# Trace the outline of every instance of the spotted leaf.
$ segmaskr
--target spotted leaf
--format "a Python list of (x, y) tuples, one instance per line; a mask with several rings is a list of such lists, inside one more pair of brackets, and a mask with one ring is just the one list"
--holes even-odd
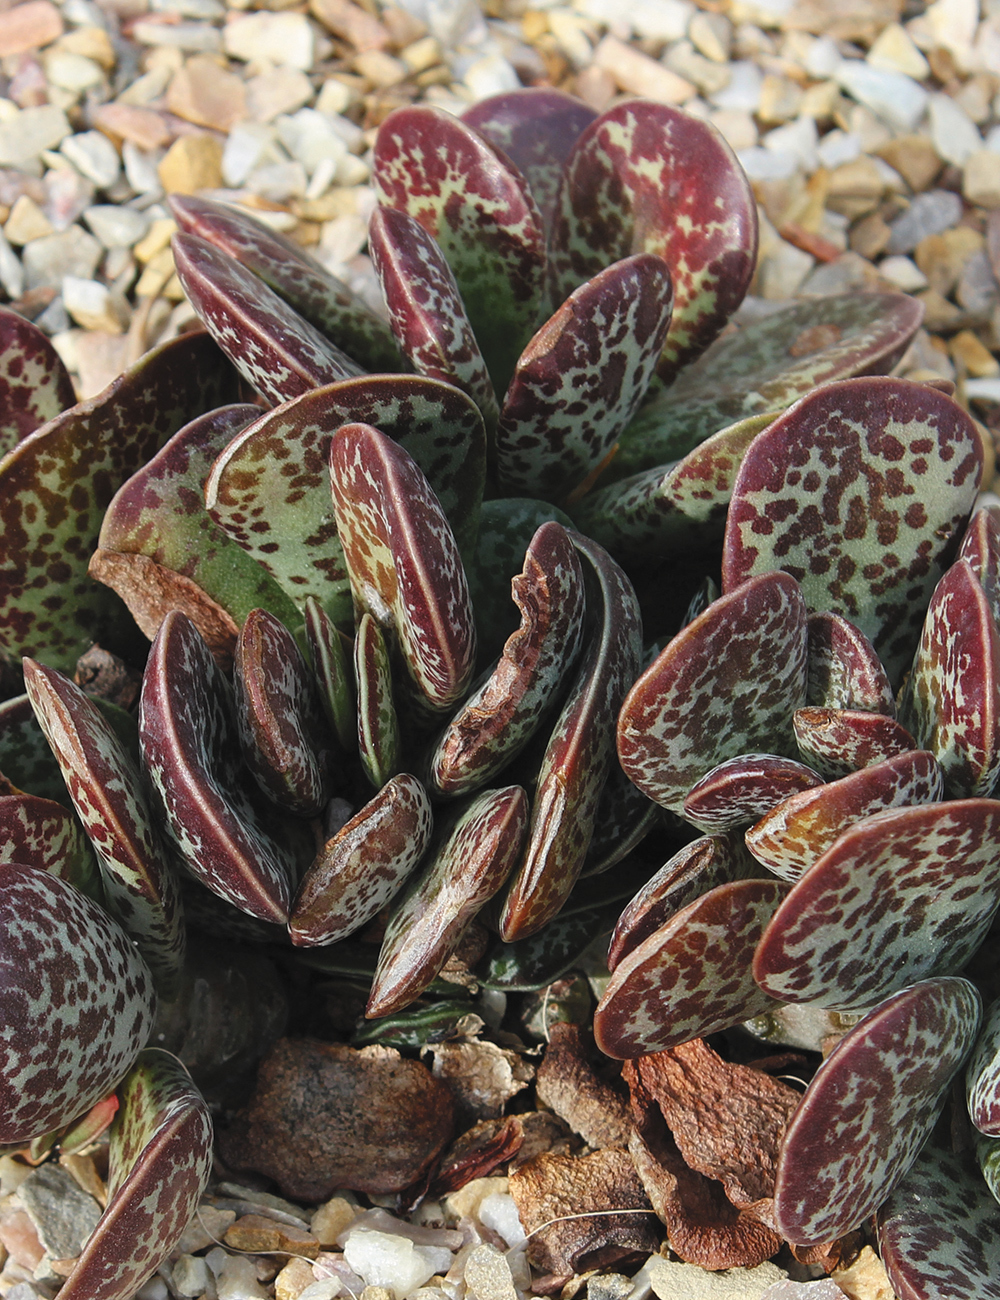
[(966, 1094), (970, 1119), (980, 1133), (992, 1137), (1000, 1137), (1000, 999), (988, 1006), (982, 1029), (966, 1069)]
[(346, 642), (318, 601), (309, 596), (305, 603), (305, 623), (304, 632), (308, 657), (319, 684), (321, 703), (330, 729), (336, 736), (341, 748), (349, 754), (356, 745), (356, 712)]
[(969, 562), (976, 577), (985, 592), (994, 621), (1000, 624), (1000, 506), (985, 506), (975, 512), (962, 542), (959, 557)]
[(753, 821), (789, 795), (822, 785), (822, 778), (810, 768), (793, 760), (766, 754), (748, 754), (724, 761), (692, 785), (684, 801), (685, 818), (707, 834), (721, 834)]
[(827, 779), (835, 779), (892, 757), (919, 748), (913, 736), (895, 719), (884, 714), (855, 710), (805, 707), (795, 710), (792, 723), (801, 759)]
[(366, 611), (359, 622), (354, 643), (354, 671), (357, 688), (357, 746), (363, 770), (373, 786), (378, 790), (399, 770), (401, 750), (400, 728), (392, 692), (392, 675), (388, 647), (378, 622)]
[(28, 794), (0, 795), (0, 861), (11, 861), (49, 871), (65, 880), (97, 903), (103, 906), (103, 888), (90, 843), (76, 818), (62, 805), (51, 800)]
[(70, 803), (59, 767), (39, 726), (26, 693), (0, 702), (0, 789), (5, 794), (27, 792), (69, 807)]
[(76, 398), (72, 381), (62, 361), (47, 337), (39, 328), (12, 310), (0, 308), (0, 412), (0, 458), (22, 439), (75, 404)]
[(840, 615), (825, 612), (811, 615), (808, 624), (808, 666), (807, 705), (827, 708), (878, 712), (893, 716), (895, 712), (894, 695), (884, 669), (869, 640), (851, 623)]

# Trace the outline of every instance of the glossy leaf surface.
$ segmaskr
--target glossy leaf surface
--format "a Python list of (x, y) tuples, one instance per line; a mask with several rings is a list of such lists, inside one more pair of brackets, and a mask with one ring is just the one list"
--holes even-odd
[(64, 879), (99, 904), (103, 903), (103, 888), (90, 843), (75, 817), (62, 804), (30, 794), (0, 795), (0, 861), (11, 861), (45, 870)]
[(305, 624), (304, 631), (307, 653), (319, 685), (322, 706), (329, 726), (344, 751), (351, 752), (356, 744), (356, 715), (346, 642), (316, 598), (307, 598), (305, 605)]
[(975, 512), (963, 539), (958, 558), (967, 560), (986, 595), (994, 620), (1000, 623), (1000, 506), (983, 506)]
[(827, 612), (810, 615), (808, 626), (808, 664), (807, 705), (826, 708), (879, 712), (892, 717), (895, 713), (894, 695), (883, 666), (868, 638), (843, 616)]
[(789, 795), (814, 788), (823, 783), (819, 775), (804, 765), (793, 760), (766, 754), (746, 754), (725, 761), (714, 768), (692, 786), (684, 800), (684, 816), (707, 834), (721, 834), (755, 820)]
[(381, 788), (399, 769), (401, 746), (399, 722), (393, 698), (391, 664), (385, 637), (376, 619), (366, 612), (359, 622), (354, 643), (354, 673), (357, 686), (357, 746), (362, 766), (368, 779), (376, 789)]
[(46, 335), (37, 326), (12, 310), (0, 308), (0, 411), (0, 458), (22, 439), (76, 403), (75, 391), (68, 371)]
[(1000, 1001), (994, 1001), (987, 1009), (982, 1029), (966, 1068), (966, 1094), (970, 1119), (980, 1133), (992, 1137), (1000, 1137)]
[(835, 779), (895, 756), (919, 748), (915, 739), (897, 720), (884, 714), (855, 710), (805, 707), (795, 710), (793, 725), (796, 743), (802, 759), (827, 779)]

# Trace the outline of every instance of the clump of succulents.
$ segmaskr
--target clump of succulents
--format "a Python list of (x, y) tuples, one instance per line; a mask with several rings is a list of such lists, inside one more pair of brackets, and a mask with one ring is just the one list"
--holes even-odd
[[(370, 252), (385, 295), (389, 324), (292, 246), (233, 208), (176, 198), (178, 275), (207, 329), (152, 352), (98, 398), (71, 407), (66, 372), (37, 330), (5, 317), (0, 630), (7, 655), (24, 655), (26, 695), (0, 705), (3, 975), (2, 1143), (43, 1148), (119, 1092), (112, 1137), (112, 1203), (63, 1295), (126, 1298), (175, 1242), (208, 1176), (211, 1138), (205, 1103), (174, 1058), (146, 1047), (156, 1000), (177, 998), (188, 934), (200, 928), (291, 948), (330, 970), (358, 961), (355, 937), (386, 921), (366, 1010), (376, 1026), (425, 994), (479, 917), (500, 937), (477, 974), (501, 989), (544, 984), (605, 927), (609, 905), (643, 884), (611, 939), (612, 978), (594, 1023), (599, 1045), (613, 1057), (637, 1056), (802, 1003), (866, 1014), (819, 1070), (785, 1136), (774, 1203), (777, 1226), (792, 1242), (815, 1243), (847, 1231), (882, 1204), (882, 1246), (895, 1281), (923, 1250), (921, 1296), (964, 1228), (939, 1225), (934, 1255), (904, 1202), (946, 1088), (977, 1040), (980, 994), (959, 973), (983, 942), (1000, 898), (997, 835), (1000, 527), (989, 511), (968, 527), (984, 463), (978, 429), (945, 393), (886, 377), (920, 322), (917, 305), (895, 293), (808, 300), (724, 335), (750, 283), (756, 256), (756, 205), (731, 151), (708, 125), (658, 104), (626, 102), (600, 116), (555, 91), (526, 91), (484, 102), (457, 120), (429, 107), (400, 110), (378, 132)], [(93, 639), (141, 662), (149, 638), (138, 718), (87, 697), (65, 675)], [(702, 833), (656, 874), (632, 851), (665, 810)], [(980, 1042), (969, 1079), (976, 1124), (996, 1103), (995, 1026)], [(688, 625), (648, 658), (642, 639), (669, 636), (692, 596)], [(76, 813), (61, 806), (53, 755)], [(723, 591), (698, 581), (719, 566)]]

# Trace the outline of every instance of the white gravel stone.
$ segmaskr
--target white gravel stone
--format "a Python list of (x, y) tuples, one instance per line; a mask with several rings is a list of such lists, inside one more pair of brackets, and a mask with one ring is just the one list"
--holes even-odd
[(122, 160), (127, 181), (131, 188), (137, 195), (151, 194), (159, 194), (162, 188), (158, 176), (158, 166), (165, 152), (161, 149), (147, 151), (141, 149), (131, 141), (124, 141), (122, 149)]
[(144, 237), (150, 227), (150, 219), (147, 214), (119, 205), (106, 204), (89, 207), (82, 216), (92, 232), (107, 249), (128, 249)]
[(83, 279), (92, 279), (104, 250), (97, 239), (77, 225), (72, 225), (67, 230), (29, 242), (22, 251), (22, 260), (26, 276), (27, 289), (39, 287), (61, 288), (64, 275), (77, 276)]
[(787, 1279), (770, 1286), (761, 1296), (761, 1300), (846, 1300), (845, 1292), (830, 1278), (824, 1278), (816, 1281), (800, 1282)]
[(979, 0), (937, 0), (928, 7), (920, 20), (910, 24), (911, 32), (926, 31), (931, 45), (938, 45), (950, 51), (963, 68), (971, 62), (972, 45), (979, 19)]
[(155, 12), (175, 13), (183, 17), (211, 21), (224, 18), (226, 13), (225, 6), (218, 0), (151, 0), (150, 8)]
[(326, 1278), (311, 1283), (298, 1295), (297, 1300), (334, 1300), (344, 1292), (343, 1283), (337, 1278)]
[(63, 304), (74, 321), (84, 329), (97, 330), (113, 333), (120, 332), (123, 323), (113, 301), (111, 292), (107, 286), (99, 281), (68, 275), (63, 278), (62, 289)]
[(40, 107), (24, 109), (11, 118), (0, 123), (0, 165), (20, 167), (29, 163), (45, 150), (56, 148), (72, 131), (64, 110), (50, 105)]
[(696, 11), (695, 6), (686, 0), (632, 0), (625, 6), (618, 0), (574, 0), (574, 8), (597, 22), (618, 28), (627, 25), (635, 35), (652, 40), (667, 41), (679, 40), (686, 35), (689, 22)]
[(844, 90), (886, 122), (901, 131), (913, 131), (927, 108), (928, 94), (915, 80), (903, 74), (872, 67), (861, 60), (845, 59), (833, 75)]
[(761, 1300), (768, 1288), (787, 1278), (787, 1273), (770, 1263), (765, 1263), (751, 1269), (735, 1268), (720, 1273), (710, 1272), (696, 1265), (674, 1262), (659, 1256), (653, 1256), (644, 1268), (657, 1300)]
[(216, 1288), (218, 1300), (267, 1300), (267, 1293), (257, 1280), (253, 1261), (243, 1256), (235, 1256), (227, 1254), (220, 1272), (217, 1277)]
[(172, 1269), (171, 1278), (174, 1290), (183, 1298), (203, 1296), (209, 1285), (209, 1270), (205, 1258), (184, 1254), (175, 1262)]
[(729, 65), (730, 79), (727, 86), (709, 97), (714, 107), (756, 113), (760, 103), (763, 75), (757, 64), (749, 60), (737, 60)]
[(828, 37), (819, 37), (810, 47), (806, 55), (804, 63), (805, 71), (812, 77), (818, 80), (824, 80), (832, 78), (843, 61), (843, 57), (834, 41)]
[(307, 17), (300, 13), (264, 11), (230, 18), (224, 30), (224, 49), (233, 58), (255, 63), (288, 66), (305, 72), (311, 70), (315, 57), (315, 44), (314, 33)]
[(884, 28), (870, 48), (866, 57), (868, 64), (873, 67), (902, 73), (919, 81), (929, 76), (931, 71), (929, 64), (903, 27), (897, 23), (892, 23)]
[(331, 160), (335, 167), (346, 155), (348, 151), (346, 143), (329, 118), (324, 114), (308, 108), (288, 116), (279, 116), (274, 123), (279, 139), (292, 158), (303, 165), (307, 173), (311, 176), (320, 162)]
[(24, 291), (25, 283), (25, 273), (20, 261), (4, 235), (0, 230), (0, 283), (9, 298), (13, 300), (19, 298)]
[(478, 59), (467, 68), (463, 79), (464, 83), (476, 100), (521, 88), (520, 79), (512, 64), (501, 55), (495, 54)]
[(437, 1273), (446, 1273), (452, 1264), (452, 1252), (441, 1247), (417, 1245), (405, 1238), (365, 1228), (353, 1228), (346, 1236), (344, 1254), (348, 1264), (369, 1285), (386, 1287), (393, 1291), (397, 1300), (401, 1300), (417, 1287), (421, 1286)]
[(68, 135), (60, 144), (60, 151), (82, 175), (103, 190), (114, 184), (120, 173), (120, 161), (117, 151), (111, 141), (99, 131), (92, 130), (74, 135)]
[(932, 142), (938, 155), (946, 161), (961, 167), (971, 155), (983, 147), (983, 141), (978, 129), (961, 107), (949, 96), (943, 93), (931, 95), (929, 105), (929, 116)]
[(260, 197), (279, 204), (288, 202), (290, 199), (305, 196), (308, 180), (305, 169), (300, 162), (290, 161), (265, 164), (254, 169), (246, 179), (246, 187)]
[(761, 140), (762, 145), (773, 152), (793, 154), (798, 161), (800, 167), (805, 171), (810, 173), (815, 170), (818, 162), (817, 148), (819, 137), (815, 121), (808, 117), (803, 117), (769, 131)]
[(829, 170), (855, 160), (862, 153), (861, 140), (852, 132), (846, 132), (834, 127), (818, 142), (817, 153), (820, 163)]
[(279, 158), (274, 148), (277, 138), (277, 132), (273, 126), (256, 123), (238, 123), (232, 129), (225, 144), (222, 161), (222, 172), (224, 183), (231, 188), (237, 188), (243, 184), (254, 169), (265, 161), (275, 161)]
[(142, 44), (159, 47), (171, 47), (191, 53), (220, 53), (223, 47), (222, 36), (217, 28), (207, 23), (193, 22), (183, 22), (175, 25), (140, 21), (132, 26), (132, 38)]
[(105, 81), (105, 73), (100, 65), (86, 56), (64, 51), (54, 51), (45, 59), (45, 72), (50, 83), (75, 94), (81, 94), (90, 89), (100, 86)]
[(478, 1211), (478, 1217), (483, 1224), (499, 1234), (509, 1247), (517, 1246), (527, 1239), (513, 1197), (507, 1193), (493, 1192), (483, 1198)]
[(788, 179), (799, 170), (799, 160), (795, 154), (788, 152), (780, 152), (759, 146), (738, 151), (737, 156), (748, 177), (752, 181)]
[(927, 287), (929, 282), (926, 277), (909, 257), (902, 255), (893, 255), (885, 258), (878, 265), (879, 273), (896, 287), (904, 292), (914, 293)]

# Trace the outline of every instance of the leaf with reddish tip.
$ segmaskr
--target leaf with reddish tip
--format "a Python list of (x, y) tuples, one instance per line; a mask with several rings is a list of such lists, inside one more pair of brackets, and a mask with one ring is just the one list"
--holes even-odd
[(176, 611), (166, 617), (150, 651), (141, 695), (140, 738), (143, 762), (163, 804), (167, 827), (192, 873), (210, 889), (242, 911), (263, 920), (282, 923), (286, 918), (295, 864), (287, 833), (272, 834), (258, 793), (242, 763), (229, 685), (191, 621)]
[(972, 420), (956, 403), (935, 389), (908, 381), (881, 377), (849, 380), (826, 386), (800, 401), (753, 441), (740, 466), (728, 517), (722, 567), (724, 590), (732, 590), (750, 577), (780, 567), (800, 581), (809, 612), (831, 611), (850, 619), (872, 643), (892, 682), (897, 682), (913, 657), (926, 605), (947, 564), (954, 536), (963, 528), (977, 494), (983, 461), (982, 443)]
[(441, 109), (424, 105), (397, 109), (380, 125), (374, 148), (373, 186), (381, 204), (408, 212), (435, 238), (455, 276), (470, 321), (497, 393), (504, 392), (522, 347), (536, 327), (541, 311), (545, 258), (544, 235), (537, 207), (522, 175), (474, 130)]
[(108, 1130), (119, 1108), (119, 1100), (116, 1092), (99, 1101), (80, 1119), (76, 1121), (58, 1137), (60, 1157), (76, 1154), (96, 1141)]
[(357, 610), (366, 610), (393, 631), (418, 710), (433, 715), (451, 709), (467, 688), (475, 661), (475, 628), (463, 565), (453, 535), (438, 501), (416, 463), (403, 449), (370, 425), (352, 424), (339, 429), (331, 441), (330, 464), (334, 508)]
[(545, 523), (537, 530), (527, 550), (522, 572), (511, 581), (512, 596), (521, 613), (521, 627), (507, 640), (501, 660), (486, 683), (469, 699), (441, 737), (429, 762), (431, 792), (450, 795), (466, 794), (485, 784), (518, 754), (531, 737), (579, 653), (583, 632), (585, 597), (583, 571), (575, 548), (565, 529), (556, 523)]
[(642, 659), (641, 622), (637, 598), (627, 576), (594, 541), (571, 533), (593, 591), (590, 640), (572, 688), (547, 745), (536, 787), (526, 850), (514, 876), (502, 910), (499, 930), (506, 943), (526, 937), (552, 919), (564, 904), (584, 865), (603, 788), (614, 760), (616, 720), (621, 703)]
[(103, 887), (91, 847), (77, 820), (62, 804), (30, 794), (0, 795), (0, 861), (12, 861), (46, 870), (68, 882), (99, 904), (103, 906)]
[(361, 373), (361, 368), (325, 338), (261, 280), (238, 262), (196, 235), (177, 234), (172, 242), (176, 271), (187, 296), (216, 342), (251, 386), (276, 405), (317, 387)]
[(212, 1165), (212, 1120), (207, 1106), (181, 1062), (163, 1050), (149, 1047), (140, 1056), (120, 1089), (121, 1105), (110, 1132), (109, 1203), (61, 1293), (68, 1300), (129, 1300), (171, 1253), (194, 1214), (210, 1177)]
[(749, 970), (754, 946), (789, 887), (774, 880), (741, 880), (721, 884), (679, 910), (667, 922), (620, 959), (594, 1015), (594, 1037), (600, 1050), (615, 1059), (629, 1059), (705, 1036), (767, 1011), (773, 1000), (755, 984)]
[(111, 912), (139, 950), (150, 969), (159, 993), (168, 999), (176, 994), (184, 955), (185, 939), (178, 883), (138, 769), (132, 757), (92, 700), (63, 675), (25, 658), (24, 668), (27, 691), (41, 726), (58, 761), (71, 798), (101, 864), (106, 899)]
[(804, 699), (806, 679), (806, 609), (798, 584), (785, 573), (771, 573), (754, 579), (716, 601), (671, 641), (651, 666), (636, 681), (624, 703), (618, 725), (618, 753), (625, 772), (640, 789), (663, 806), (683, 815), (684, 798), (690, 786), (723, 760), (760, 749), (780, 755), (794, 752), (791, 712)]
[(71, 377), (47, 336), (36, 326), (13, 310), (0, 307), (0, 458), (25, 437), (76, 403), (76, 397)]
[(22, 1143), (65, 1126), (114, 1089), (144, 1045), (153, 1027), (155, 995), (148, 970), (124, 932), (104, 911), (69, 884), (48, 872), (16, 863), (0, 862), (0, 941), (4, 955), (0, 991), (0, 1019), (5, 1027), (0, 1043), (0, 1143)]
[(380, 789), (399, 770), (401, 749), (399, 721), (393, 699), (391, 667), (389, 653), (381, 628), (374, 617), (366, 612), (359, 622), (354, 641), (354, 670), (357, 690), (356, 733), (358, 752), (365, 775), (376, 789)]
[(796, 709), (793, 719), (795, 738), (802, 759), (828, 780), (836, 779), (900, 754), (920, 748), (913, 737), (899, 722), (885, 714), (854, 710), (809, 707)]
[(810, 790), (822, 784), (822, 779), (815, 771), (793, 760), (769, 754), (745, 754), (726, 760), (695, 782), (684, 799), (684, 817), (707, 834), (721, 834), (756, 820), (780, 801), (797, 792)]
[(964, 537), (958, 557), (969, 562), (986, 595), (994, 621), (1000, 623), (1000, 506), (984, 506), (975, 512)]
[(94, 641), (114, 644), (117, 629), (131, 623), (116, 596), (87, 577), (87, 563), (96, 544), (104, 512), (118, 488), (156, 453), (172, 434), (196, 415), (233, 399), (236, 376), (206, 335), (189, 333), (150, 352), (97, 397), (77, 405), (21, 442), (0, 464), (0, 514), (4, 521), (4, 568), (0, 578), (0, 645), (9, 650), (30, 654), (61, 670), (72, 671), (76, 660)]
[(59, 768), (35, 716), (26, 694), (0, 702), (0, 792), (5, 795), (26, 792), (68, 807), (70, 802)]
[(319, 684), (321, 703), (329, 726), (344, 751), (351, 753), (357, 744), (357, 717), (351, 680), (346, 641), (315, 597), (307, 597), (305, 604), (305, 623), (304, 632), (308, 658)]
[(243, 210), (191, 195), (171, 195), (168, 202), (181, 231), (208, 241), (254, 274), (311, 325), (365, 369), (373, 371), (396, 371), (402, 361), (388, 326), (356, 294), (307, 255), (301, 247), (264, 226)]
[(416, 778), (405, 773), (392, 777), (364, 807), (325, 845), (302, 879), (288, 923), (292, 943), (300, 947), (318, 946), (342, 940), (372, 919), (393, 896), (422, 859), (432, 834), (432, 809), (424, 788)]
[(824, 612), (810, 615), (808, 626), (808, 667), (807, 704), (811, 706), (882, 713), (892, 717), (895, 713), (894, 695), (884, 669), (869, 639), (853, 624), (840, 615)]
[(550, 272), (554, 302), (563, 300), (571, 291), (616, 260), (643, 251), (665, 259), (674, 282), (675, 308), (659, 368), (662, 381), (668, 382), (711, 343), (743, 299), (753, 273), (757, 249), (757, 214), (752, 189), (732, 150), (720, 134), (706, 122), (668, 105), (639, 100), (616, 105), (591, 124), (580, 136), (567, 159), (558, 198), (550, 248)]
[(408, 1005), (430, 984), (459, 943), (475, 913), (501, 888), (520, 853), (528, 823), (528, 800), (521, 786), (511, 786), (481, 793), (460, 814), (425, 871), (393, 907), (384, 936), (366, 1011), (368, 1019), (391, 1014)]
[(754, 979), (771, 995), (780, 1001), (811, 1002), (836, 1009), (865, 1008), (909, 983), (961, 969), (984, 940), (1000, 899), (1000, 865), (995, 846), (1000, 836), (1000, 802), (981, 798), (887, 810), (871, 815), (847, 829), (793, 887), (759, 943), (753, 963)]
[(745, 833), (746, 846), (756, 859), (781, 878), (795, 882), (852, 824), (887, 808), (938, 802), (944, 798), (943, 776), (935, 758), (927, 751), (908, 751), (811, 790), (788, 796)]
[(1000, 774), (1000, 635), (986, 596), (968, 561), (960, 559), (945, 573), (931, 598), (914, 662), (900, 708), (900, 720), (911, 731), (918, 745), (931, 751), (942, 767), (947, 793), (953, 798), (992, 794)]
[(844, 1037), (816, 1073), (786, 1131), (781, 1147), (774, 1197), (776, 1227), (791, 1242), (805, 1246), (827, 1242), (856, 1227), (881, 1204), (910, 1167), (936, 1120), (946, 1089), (971, 1048), (980, 1023), (981, 1005), (977, 991), (968, 981), (954, 977), (917, 983), (881, 1003)]
[(970, 1119), (981, 1134), (1000, 1138), (1000, 999), (988, 1006), (981, 1031), (966, 1067), (966, 1095)]
[(416, 218), (403, 210), (379, 207), (374, 211), (369, 226), (369, 253), (381, 286), (394, 335), (401, 350), (419, 374), (451, 384), (468, 394), (480, 409), (488, 431), (494, 431), (499, 413), (496, 394), (474, 335), (453, 274), (438, 245)]
[(617, 478), (683, 457), (696, 445), (720, 429), (751, 416), (776, 415), (818, 386), (861, 374), (885, 374), (904, 352), (922, 319), (922, 304), (908, 295), (897, 293), (855, 293), (810, 299), (796, 304), (721, 339), (668, 388), (649, 400), (623, 435), (613, 472)]

